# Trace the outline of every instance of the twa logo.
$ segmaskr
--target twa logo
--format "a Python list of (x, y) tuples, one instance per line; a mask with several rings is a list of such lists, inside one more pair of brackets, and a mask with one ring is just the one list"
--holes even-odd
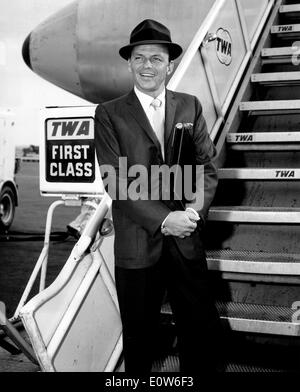
[(47, 119), (47, 140), (66, 140), (89, 139), (93, 139), (94, 135), (94, 124), (92, 118), (58, 118), (54, 119)]
[(229, 66), (232, 60), (232, 40), (230, 35), (228, 31), (222, 28), (219, 28), (216, 33), (217, 37), (216, 42), (216, 50), (217, 56), (220, 62), (225, 65)]

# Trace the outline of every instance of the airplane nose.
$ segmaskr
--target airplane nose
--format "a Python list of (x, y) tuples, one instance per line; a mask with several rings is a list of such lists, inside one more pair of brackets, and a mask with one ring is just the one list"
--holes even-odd
[(24, 61), (29, 68), (32, 69), (31, 61), (30, 56), (30, 44), (31, 34), (29, 34), (26, 38), (23, 44), (22, 49), (22, 56)]
[[(106, 2), (101, 0), (76, 0), (49, 16), (32, 30), (23, 43), (22, 54), (25, 63), (32, 71), (51, 83), (79, 97), (91, 102), (96, 103), (111, 99), (124, 94), (132, 88), (131, 78), (127, 70), (127, 63), (119, 55), (119, 47), (128, 41), (128, 29), (127, 24), (111, 23), (111, 15), (115, 15), (117, 9), (108, 7), (110, 15), (106, 16), (107, 10)], [(105, 23), (99, 23), (99, 19), (105, 21)], [(116, 4), (123, 3), (117, 0)]]

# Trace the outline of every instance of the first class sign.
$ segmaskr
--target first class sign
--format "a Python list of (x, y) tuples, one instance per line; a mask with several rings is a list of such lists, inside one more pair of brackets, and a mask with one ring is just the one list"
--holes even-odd
[(45, 173), (47, 182), (77, 183), (93, 183), (95, 179), (95, 157), (94, 134), (94, 123), (93, 118), (84, 117), (72, 118), (58, 118), (46, 119), (46, 145), (45, 158), (46, 162)]

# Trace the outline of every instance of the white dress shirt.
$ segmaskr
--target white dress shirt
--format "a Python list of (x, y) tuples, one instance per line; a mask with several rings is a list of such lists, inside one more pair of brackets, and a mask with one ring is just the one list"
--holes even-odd
[(158, 110), (161, 117), (161, 125), (162, 129), (158, 130), (155, 125), (153, 118), (154, 115), (156, 115), (155, 110), (152, 105), (151, 105), (154, 99), (153, 97), (140, 91), (135, 86), (134, 89), (136, 95), (140, 102), (149, 121), (161, 145), (161, 151), (164, 159), (164, 134), (165, 112), (165, 97), (166, 93), (165, 88), (160, 95), (155, 98), (161, 100), (161, 105)]
[[(155, 132), (153, 121), (153, 112), (154, 110), (151, 104), (154, 99), (153, 97), (140, 91), (135, 86), (134, 89), (136, 95), (139, 100), (148, 119), (151, 125)], [(166, 100), (165, 98), (166, 92), (165, 88), (160, 95), (155, 98), (159, 99), (162, 103), (160, 108), (163, 124), (165, 121), (165, 104)], [(200, 218), (197, 212), (192, 208), (189, 207), (185, 210), (189, 210), (195, 214), (195, 220), (199, 220)], [(163, 230), (164, 229), (164, 225), (169, 215), (168, 213), (168, 215), (164, 220), (161, 225), (161, 229)], [(164, 158), (164, 145), (161, 145), (161, 149)], [(161, 138), (157, 135), (159, 141), (160, 139)]]

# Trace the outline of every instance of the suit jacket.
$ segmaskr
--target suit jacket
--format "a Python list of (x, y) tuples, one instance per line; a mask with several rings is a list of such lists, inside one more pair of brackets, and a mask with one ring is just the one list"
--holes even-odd
[[(204, 222), (210, 205), (214, 196), (217, 184), (217, 175), (214, 163), (216, 156), (216, 149), (208, 135), (205, 121), (203, 117), (201, 104), (195, 96), (166, 90), (165, 148), (165, 162), (163, 159), (159, 142), (137, 97), (132, 89), (129, 94), (97, 106), (95, 116), (95, 143), (98, 161), (103, 176), (102, 165), (111, 165), (115, 168), (118, 178), (123, 177), (119, 172), (119, 157), (127, 157), (128, 163), (128, 168), (137, 164), (143, 165), (150, 170), (151, 165), (171, 165), (171, 146), (172, 134), (176, 123), (194, 123), (190, 135), (194, 145), (195, 162), (199, 165), (204, 165), (204, 202), (199, 206), (192, 202), (183, 207), (191, 206), (196, 209)], [(156, 263), (161, 255), (164, 235), (160, 232), (160, 226), (171, 210), (183, 209), (176, 201), (150, 200), (121, 200), (113, 197), (112, 210), (115, 232), (115, 239), (114, 248), (116, 265), (125, 268), (143, 268), (148, 267)], [(183, 256), (190, 260), (197, 260), (205, 256), (199, 227), (191, 236), (184, 239), (173, 237)]]

